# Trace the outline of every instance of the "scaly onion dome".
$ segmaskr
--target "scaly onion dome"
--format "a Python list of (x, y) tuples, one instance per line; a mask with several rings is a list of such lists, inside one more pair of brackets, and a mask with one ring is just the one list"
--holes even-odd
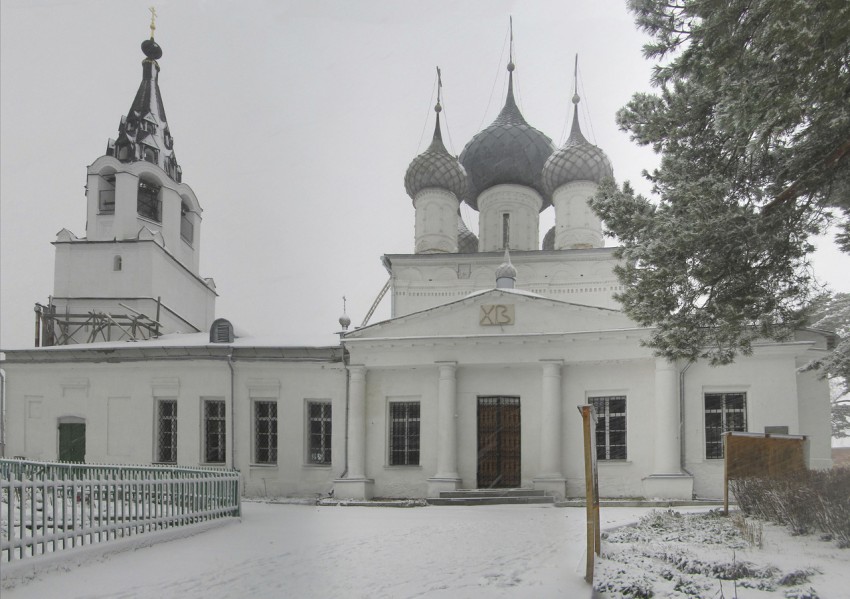
[(467, 195), (468, 178), (466, 172), (457, 159), (449, 154), (442, 141), (439, 118), (441, 108), (439, 102), (435, 108), (437, 114), (434, 134), (432, 142), (425, 151), (413, 159), (406, 172), (404, 181), (407, 194), (413, 199), (421, 190), (428, 188), (439, 188), (452, 192), (460, 202)]
[(457, 237), (458, 253), (477, 253), (479, 245), (479, 238), (467, 228), (459, 212), (458, 213), (458, 233)]
[(542, 250), (554, 250), (555, 232), (556, 228), (553, 225), (546, 233), (542, 242)]
[(517, 275), (517, 271), (511, 262), (509, 252), (509, 251), (506, 247), (504, 257), (504, 262), (496, 269), (495, 273), (496, 279), (507, 278), (516, 279)]
[(550, 196), (545, 192), (542, 177), (543, 166), (555, 149), (550, 138), (527, 123), (519, 110), (514, 99), (512, 75), (513, 63), (508, 65), (509, 73), (509, 86), (505, 105), (492, 124), (474, 136), (466, 145), (459, 158), (469, 175), (469, 192), (465, 201), (477, 211), (477, 196), (490, 187), (501, 184), (516, 184), (534, 188), (543, 198), (541, 211), (551, 204)]
[(606, 177), (613, 177), (613, 170), (609, 159), (601, 149), (587, 141), (581, 132), (578, 119), (578, 103), (580, 99), (576, 93), (573, 98), (573, 102), (576, 106), (570, 135), (563, 147), (558, 150), (549, 157), (545, 164), (542, 174), (544, 186), (547, 195), (551, 196), (558, 187), (574, 181), (591, 181), (599, 183)]

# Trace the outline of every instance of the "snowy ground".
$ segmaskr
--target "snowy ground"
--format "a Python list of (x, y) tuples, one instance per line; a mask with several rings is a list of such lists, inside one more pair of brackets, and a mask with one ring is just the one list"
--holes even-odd
[[(324, 507), (254, 503), (245, 503), (242, 521), (195, 536), (117, 555), (67, 571), (43, 573), (29, 583), (4, 590), (3, 599), (171, 597), (363, 597), (378, 598), (591, 597), (591, 591), (584, 581), (584, 509), (546, 506), (503, 506), (400, 508)], [(765, 527), (764, 551), (741, 546), (741, 539), (714, 543), (710, 554), (680, 531), (674, 535), (681, 543), (677, 551), (693, 551), (702, 558), (720, 561), (743, 560), (774, 565), (784, 573), (807, 568), (817, 569), (804, 584), (767, 592), (738, 589), (738, 597), (784, 597), (788, 589), (814, 587), (821, 598), (846, 597), (845, 590), (850, 588), (850, 550), (841, 550), (814, 537), (789, 537), (780, 529)], [(656, 581), (640, 549), (661, 547), (649, 533), (636, 528), (627, 534), (613, 531), (603, 543), (603, 551), (634, 556), (623, 561), (602, 560), (598, 573), (623, 580), (645, 577), (657, 587), (655, 597), (687, 595), (671, 593), (674, 585), (660, 576)], [(603, 529), (634, 522), (652, 510), (641, 508), (606, 508), (602, 510)], [(734, 597), (731, 583), (723, 585), (724, 597)], [(724, 538), (715, 529), (708, 538)], [(714, 588), (706, 597), (721, 597)]]

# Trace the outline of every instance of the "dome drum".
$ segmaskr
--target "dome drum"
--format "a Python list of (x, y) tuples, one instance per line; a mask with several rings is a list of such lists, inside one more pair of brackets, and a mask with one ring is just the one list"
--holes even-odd
[(458, 213), (459, 202), (455, 195), (447, 190), (431, 187), (418, 192), (414, 198), (415, 216), (415, 253), (456, 253), (458, 249)]
[(568, 183), (557, 188), (553, 195), (553, 202), (556, 214), (556, 223), (552, 249), (579, 249), (604, 247), (604, 239), (602, 229), (602, 221), (589, 205), (588, 200), (593, 196), (597, 189), (596, 183), (584, 180)]
[(535, 190), (519, 185), (498, 185), (488, 189), (479, 196), (479, 249), (483, 252), (502, 250), (506, 247), (520, 251), (537, 250), (539, 241), (539, 215), (541, 207), (545, 202)]

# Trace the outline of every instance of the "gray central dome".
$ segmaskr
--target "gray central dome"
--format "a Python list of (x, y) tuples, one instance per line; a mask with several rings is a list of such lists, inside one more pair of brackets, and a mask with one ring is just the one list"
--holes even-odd
[(459, 158), (469, 176), (469, 193), (466, 197), (466, 202), (477, 211), (477, 196), (488, 188), (501, 184), (517, 184), (534, 188), (543, 198), (542, 210), (552, 203), (543, 186), (542, 173), (544, 164), (555, 149), (550, 138), (527, 123), (515, 103), (511, 72), (506, 103), (498, 116), (491, 125), (474, 136), (466, 146)]
[(613, 177), (613, 170), (609, 159), (602, 150), (588, 141), (581, 132), (577, 114), (578, 95), (573, 100), (576, 105), (570, 136), (564, 146), (548, 158), (542, 173), (546, 194), (550, 196), (560, 186), (575, 181), (592, 181), (598, 184), (606, 177)]

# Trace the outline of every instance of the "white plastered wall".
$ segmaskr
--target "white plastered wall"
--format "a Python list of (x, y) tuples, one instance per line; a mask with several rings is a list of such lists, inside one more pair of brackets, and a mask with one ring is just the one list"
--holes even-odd
[[(86, 463), (150, 464), (156, 460), (157, 400), (176, 400), (178, 417), (177, 436), (177, 464), (184, 466), (205, 465), (203, 442), (203, 401), (210, 398), (226, 401), (226, 466), (235, 466), (242, 472), (244, 493), (249, 496), (307, 496), (327, 493), (344, 468), (345, 442), (345, 371), (341, 364), (234, 363), (234, 400), (230, 394), (230, 370), (226, 360), (145, 361), (116, 363), (34, 364), (4, 364), (7, 373), (8, 421), (14, 425), (8, 427), (7, 455), (54, 462), (58, 456), (58, 418), (70, 416), (81, 418), (86, 422)], [(306, 450), (306, 401), (311, 400), (331, 400), (333, 414), (332, 465), (309, 465)], [(253, 463), (253, 400), (272, 399), (278, 403), (278, 464), (259, 466)]]
[(714, 367), (702, 362), (693, 364), (685, 374), (684, 420), (685, 424), (685, 462), (687, 470), (694, 475), (694, 492), (698, 497), (719, 498), (723, 493), (723, 459), (706, 459), (705, 438), (704, 394), (718, 392), (746, 392), (747, 430), (751, 432), (763, 433), (766, 426), (788, 426), (789, 434), (810, 434), (799, 425), (798, 392), (794, 349), (769, 348), (756, 348), (753, 357), (740, 357), (731, 365)]

